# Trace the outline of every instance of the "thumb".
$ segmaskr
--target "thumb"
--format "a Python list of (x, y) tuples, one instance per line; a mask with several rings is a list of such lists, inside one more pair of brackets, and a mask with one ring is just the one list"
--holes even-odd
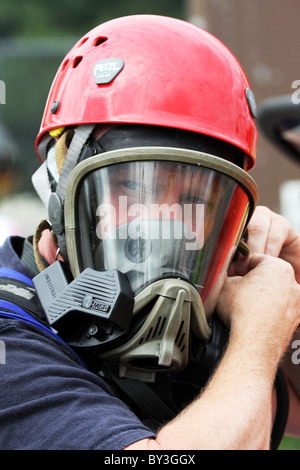
[(246, 257), (242, 258), (241, 258), (231, 263), (228, 273), (228, 276), (232, 277), (237, 276), (243, 276), (247, 275), (247, 273), (255, 268), (261, 263), (265, 261), (266, 255), (260, 254), (253, 254)]

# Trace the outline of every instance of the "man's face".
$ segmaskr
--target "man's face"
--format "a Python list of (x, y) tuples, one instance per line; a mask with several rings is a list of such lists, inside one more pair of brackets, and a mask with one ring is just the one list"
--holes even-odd
[(158, 147), (153, 150), (149, 147), (144, 149), (130, 148), (105, 155), (101, 153), (90, 160), (83, 174), (83, 166), (78, 166), (78, 170), (73, 179), (73, 199), (69, 199), (69, 219), (66, 224), (70, 241), (75, 246), (78, 265), (73, 268), (81, 271), (87, 267), (99, 270), (116, 269), (127, 275), (133, 292), (137, 293), (156, 279), (162, 279), (168, 276), (187, 279), (196, 287), (210, 315), (213, 311), (220, 288), (220, 272), (225, 273), (245, 225), (249, 211), (249, 193), (244, 189), (245, 177), (233, 164), (226, 166), (215, 157), (199, 153), (195, 159), (183, 151)]
[(132, 162), (109, 167), (105, 170), (107, 174), (103, 179), (101, 204), (97, 207), (97, 214), (99, 221), (97, 228), (97, 234), (99, 238), (104, 239), (117, 228), (134, 221), (159, 220), (181, 222), (192, 235), (197, 238), (198, 245), (202, 246), (212, 227), (214, 208), (217, 200), (220, 196), (220, 186), (219, 177), (212, 171), (197, 167), (173, 162), (147, 161), (145, 162)]

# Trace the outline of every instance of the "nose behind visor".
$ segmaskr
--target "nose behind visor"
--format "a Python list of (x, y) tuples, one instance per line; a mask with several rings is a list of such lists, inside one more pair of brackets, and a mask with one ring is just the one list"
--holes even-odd
[[(195, 248), (198, 241), (189, 239), (186, 234), (190, 230), (189, 226), (180, 221), (174, 220), (167, 220), (151, 219), (149, 220), (134, 220), (109, 233), (101, 242), (95, 256), (95, 268), (101, 270), (113, 269), (112, 267), (117, 265), (119, 270), (126, 274), (132, 289), (135, 294), (139, 293), (142, 289), (154, 281), (166, 278), (179, 278), (190, 282), (189, 267), (197, 264), (197, 259), (192, 259), (199, 256), (199, 250)], [(194, 244), (194, 249), (188, 246)]]
[(116, 269), (127, 275), (135, 296), (151, 283), (164, 278), (182, 279), (192, 284), (199, 292), (208, 321), (213, 312), (230, 262), (235, 252), (241, 236), (256, 204), (258, 192), (255, 183), (247, 173), (231, 163), (217, 157), (190, 150), (160, 147), (144, 147), (109, 152), (89, 158), (76, 166), (69, 179), (65, 203), (65, 223), (68, 254), (72, 272), (75, 277), (87, 267), (98, 270)]

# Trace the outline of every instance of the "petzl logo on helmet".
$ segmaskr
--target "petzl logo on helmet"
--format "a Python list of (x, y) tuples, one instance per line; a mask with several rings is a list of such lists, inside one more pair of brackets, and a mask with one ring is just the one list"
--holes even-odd
[(104, 59), (99, 61), (94, 65), (93, 69), (93, 73), (96, 84), (100, 85), (101, 84), (108, 84), (120, 73), (124, 66), (123, 60), (119, 58), (114, 58), (110, 59)]

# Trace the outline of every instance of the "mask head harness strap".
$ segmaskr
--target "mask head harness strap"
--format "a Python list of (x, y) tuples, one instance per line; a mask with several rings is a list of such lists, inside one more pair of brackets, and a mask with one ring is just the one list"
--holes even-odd
[[(90, 124), (86, 125), (81, 125), (76, 128), (68, 150), (66, 146), (66, 142), (69, 136), (66, 133), (66, 137), (61, 137), (57, 144), (56, 159), (59, 175), (56, 191), (51, 193), (48, 202), (48, 213), (52, 231), (55, 235), (60, 252), (65, 261), (68, 261), (67, 251), (64, 233), (64, 206), (65, 192), (68, 179), (71, 172), (76, 165), (80, 156), (82, 150), (84, 146), (94, 129), (95, 124)], [(38, 234), (34, 239), (37, 245), (40, 235)], [(45, 228), (45, 223), (37, 229)], [(36, 245), (35, 247), (35, 253), (39, 252)], [(65, 153), (65, 159), (62, 158)], [(38, 264), (41, 270), (40, 262)], [(60, 139), (62, 144), (60, 146)]]

